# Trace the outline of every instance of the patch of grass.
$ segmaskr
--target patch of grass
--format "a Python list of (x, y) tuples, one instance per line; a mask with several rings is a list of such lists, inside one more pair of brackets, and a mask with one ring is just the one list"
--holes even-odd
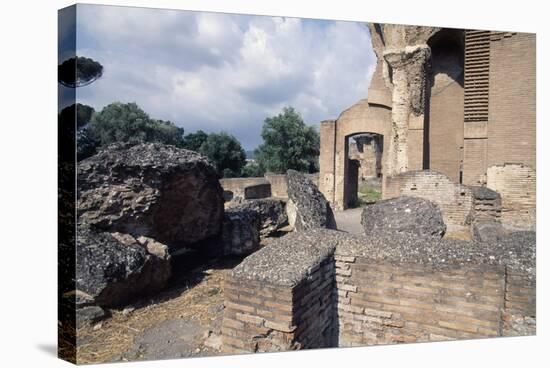
[(376, 190), (367, 184), (363, 184), (359, 187), (358, 196), (358, 201), (360, 202), (364, 202), (365, 205), (368, 204), (376, 202), (381, 199), (381, 192), (377, 190)]

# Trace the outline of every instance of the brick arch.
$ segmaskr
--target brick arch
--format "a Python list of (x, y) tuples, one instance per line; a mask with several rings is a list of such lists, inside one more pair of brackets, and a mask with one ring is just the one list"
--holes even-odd
[[(321, 127), (320, 183), (320, 189), (336, 210), (342, 210), (347, 208), (346, 193), (349, 184), (347, 180), (349, 171), (348, 152), (348, 138), (358, 134), (373, 133), (388, 137), (391, 130), (391, 109), (381, 105), (371, 104), (364, 98), (341, 113), (337, 120), (322, 122)], [(383, 168), (386, 158), (385, 151), (383, 151), (382, 160)]]

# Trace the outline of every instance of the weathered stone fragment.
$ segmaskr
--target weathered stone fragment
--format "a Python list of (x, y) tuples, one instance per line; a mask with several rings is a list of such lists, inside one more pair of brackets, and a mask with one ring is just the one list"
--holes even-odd
[(252, 212), (259, 218), (259, 227), (260, 237), (267, 237), (273, 235), (282, 227), (288, 224), (288, 218), (285, 209), (285, 204), (282, 200), (271, 198), (264, 199), (244, 200), (240, 204), (230, 207), (231, 211), (235, 212), (239, 211)]
[(223, 255), (243, 255), (251, 253), (258, 249), (260, 238), (259, 234), (260, 222), (259, 216), (254, 211), (235, 208), (228, 208), (225, 213), (222, 228)]
[(290, 225), (294, 227), (297, 231), (303, 231), (316, 228), (326, 228), (335, 229), (336, 225), (333, 213), (329, 203), (311, 180), (305, 174), (292, 170), (288, 170), (287, 175), (289, 202), (286, 209)]
[(88, 306), (86, 307), (80, 308), (76, 310), (76, 324), (77, 328), (83, 327), (87, 324), (92, 324), (96, 323), (105, 318), (109, 315), (104, 309), (98, 306)]
[(422, 237), (431, 237), (440, 238), (444, 235), (446, 228), (440, 209), (436, 204), (428, 200), (421, 198), (401, 196), (397, 198), (380, 201), (372, 205), (367, 206), (363, 211), (361, 217), (361, 222), (365, 230), (365, 235), (373, 237), (383, 235), (391, 235), (397, 233), (407, 233)]
[(170, 256), (168, 254), (166, 246), (154, 241), (141, 239), (146, 242), (142, 244), (127, 234), (100, 232), (94, 230), (86, 225), (79, 225), (77, 230), (76, 269), (76, 288), (87, 296), (87, 305), (93, 300), (93, 304), (106, 307), (123, 305), (135, 296), (155, 293), (164, 287), (171, 274)]
[(216, 236), (220, 230), (223, 213), (223, 192), (218, 180), (218, 175), (215, 169), (206, 158), (194, 152), (156, 143), (132, 145), (113, 145), (78, 164), (78, 214), (79, 222), (89, 224), (105, 231), (151, 237), (174, 248), (192, 245), (202, 240)]

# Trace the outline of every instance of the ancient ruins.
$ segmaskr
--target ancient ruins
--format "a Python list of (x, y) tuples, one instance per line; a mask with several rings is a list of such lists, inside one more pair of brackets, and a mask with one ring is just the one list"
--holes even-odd
[[(335, 120), (321, 121), (321, 148), (318, 187), (334, 210), (345, 210), (357, 201), (357, 181), (369, 177), (381, 178), (383, 201), (363, 209), (362, 219), (365, 235), (353, 235), (321, 229), (287, 235), (248, 257), (226, 277), (226, 306), (222, 331), (225, 350), (229, 352), (277, 351), (318, 347), (351, 346), (531, 334), (535, 332), (535, 234), (527, 230), (535, 230), (535, 36), (530, 34), (374, 24), (369, 24), (373, 45), (378, 60), (367, 98), (347, 109)], [(452, 234), (461, 234), (463, 240), (453, 240)]]
[[(213, 291), (222, 295), (218, 312), (201, 311), (214, 321), (207, 333), (209, 354), (279, 351), (325, 347), (352, 346), (535, 334), (536, 330), (536, 271), (535, 72), (535, 36), (531, 34), (392, 25), (369, 24), (377, 64), (366, 99), (361, 100), (334, 119), (321, 122), (320, 173), (314, 176), (290, 170), (285, 174), (267, 174), (261, 178), (220, 179), (209, 160), (195, 152), (155, 143), (113, 145), (77, 164), (77, 241), (75, 290), (62, 290), (61, 315), (76, 315), (76, 321), (61, 323), (69, 341), (75, 330), (109, 317), (109, 309), (124, 321), (126, 310), (115, 312), (137, 298), (154, 295), (164, 288), (194, 253), (207, 258), (241, 257), (237, 266), (224, 271), (223, 286)], [(358, 234), (342, 231), (336, 217), (357, 201), (358, 184), (367, 179), (381, 182), (382, 200), (360, 209)], [(61, 272), (69, 272), (73, 255), (68, 243), (60, 245)], [(140, 344), (134, 357), (179, 357), (178, 345), (164, 355), (144, 355)], [(100, 340), (98, 332), (90, 327), (88, 341)], [(173, 325), (181, 326), (181, 319), (167, 320)], [(169, 333), (155, 325), (161, 335)]]

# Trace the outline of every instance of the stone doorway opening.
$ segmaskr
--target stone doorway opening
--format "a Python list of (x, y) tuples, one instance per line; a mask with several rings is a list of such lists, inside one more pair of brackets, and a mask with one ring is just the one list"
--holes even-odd
[(383, 148), (384, 138), (381, 134), (369, 132), (362, 132), (350, 135), (346, 137), (346, 157), (347, 165), (346, 176), (344, 182), (344, 202), (346, 208), (354, 208), (363, 206), (375, 202), (380, 199), (383, 175)]

